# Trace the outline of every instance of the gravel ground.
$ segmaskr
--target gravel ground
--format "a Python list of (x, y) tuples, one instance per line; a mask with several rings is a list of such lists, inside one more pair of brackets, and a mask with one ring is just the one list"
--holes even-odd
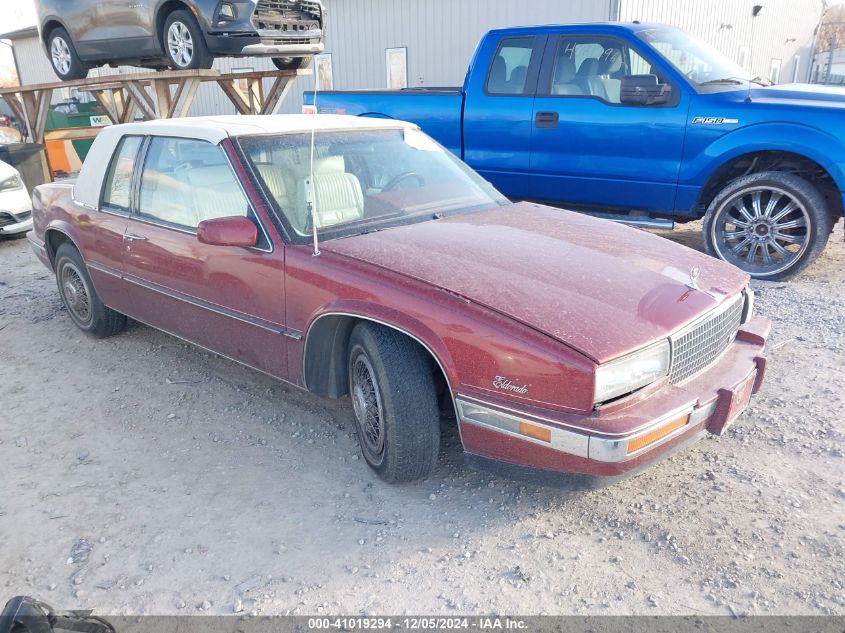
[[(723, 438), (709, 438), (631, 479), (600, 490), (551, 489), (465, 469), (454, 432), (448, 432), (439, 470), (424, 482), (398, 487), (382, 484), (361, 461), (347, 402), (322, 400), (141, 325), (108, 340), (94, 341), (78, 332), (62, 308), (52, 276), (35, 260), (24, 240), (0, 242), (0, 601), (27, 593), (61, 608), (95, 608), (98, 614), (256, 613), (287, 614), (519, 613), (526, 614), (845, 614), (843, 567), (845, 524), (843, 323), (845, 319), (845, 248), (840, 224), (822, 260), (792, 283), (756, 283), (758, 311), (774, 319), (768, 381), (749, 409)], [(700, 249), (696, 224), (668, 236)]]

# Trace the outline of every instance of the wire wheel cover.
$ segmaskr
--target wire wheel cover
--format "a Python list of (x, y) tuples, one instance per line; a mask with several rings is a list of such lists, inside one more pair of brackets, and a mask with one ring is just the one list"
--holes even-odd
[(385, 433), (383, 411), (377, 379), (368, 358), (363, 352), (358, 352), (352, 365), (351, 386), (351, 396), (356, 420), (365, 452), (370, 456), (373, 461), (379, 461), (384, 452), (385, 442)]
[(89, 292), (86, 284), (80, 273), (72, 263), (65, 263), (61, 270), (61, 287), (63, 296), (67, 307), (77, 321), (83, 324), (87, 324), (92, 320), (92, 315)]

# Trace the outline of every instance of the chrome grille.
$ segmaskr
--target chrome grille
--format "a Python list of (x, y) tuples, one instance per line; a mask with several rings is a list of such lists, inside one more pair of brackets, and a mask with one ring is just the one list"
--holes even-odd
[(672, 358), (669, 376), (671, 383), (676, 384), (685, 381), (712, 364), (733, 341), (740, 326), (743, 308), (743, 295), (741, 294), (725, 306), (717, 309), (675, 335), (671, 337)]
[(322, 21), (322, 8), (320, 3), (308, 0), (259, 0), (253, 14), (252, 23), (259, 30), (304, 31), (319, 29)]
[(21, 222), (27, 219), (32, 215), (30, 211), (25, 212), (21, 213), (16, 216), (8, 212), (0, 212), (0, 227), (8, 226), (14, 224)]

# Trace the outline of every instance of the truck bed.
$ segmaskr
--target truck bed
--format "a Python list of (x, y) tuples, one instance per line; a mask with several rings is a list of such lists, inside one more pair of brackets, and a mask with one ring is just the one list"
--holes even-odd
[[(449, 150), (458, 156), (462, 156), (462, 114), (464, 98), (463, 90), (458, 87), (431, 87), (399, 90), (374, 91), (368, 90), (318, 92), (317, 97), (317, 110), (321, 113), (343, 114), (387, 118), (410, 121), (418, 124), (423, 130), (442, 144)], [(307, 105), (314, 105), (314, 92), (305, 92), (303, 102)]]

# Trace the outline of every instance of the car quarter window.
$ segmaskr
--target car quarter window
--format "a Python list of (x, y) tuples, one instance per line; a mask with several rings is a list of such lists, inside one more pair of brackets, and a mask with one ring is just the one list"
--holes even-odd
[(141, 136), (126, 136), (121, 139), (114, 153), (103, 185), (101, 206), (109, 209), (128, 213), (130, 208), (130, 197), (132, 178), (139, 150), (142, 140)]
[(221, 147), (204, 141), (169, 137), (151, 137), (141, 176), (138, 214), (142, 217), (189, 229), (195, 229), (201, 221), (228, 216), (246, 216), (254, 220), (248, 201)]
[(528, 72), (534, 52), (536, 37), (529, 37), (522, 37), (506, 38), (501, 41), (489, 67), (486, 84), (486, 90), (489, 94), (500, 95), (509, 95), (524, 94)]
[(631, 75), (654, 74), (651, 63), (625, 42), (614, 38), (595, 36), (562, 36), (559, 40), (549, 86), (549, 94), (553, 95), (597, 98), (611, 104), (620, 104), (622, 78)]

